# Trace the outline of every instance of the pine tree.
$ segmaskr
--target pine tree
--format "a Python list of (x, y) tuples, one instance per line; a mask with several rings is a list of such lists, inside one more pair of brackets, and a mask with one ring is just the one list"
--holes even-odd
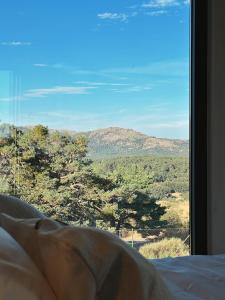
[(51, 133), (46, 126), (38, 125), (30, 129), (22, 130), (15, 127), (11, 127), (8, 135), (1, 138), (0, 143), (0, 179), (1, 189), (9, 193), (19, 197), (32, 204), (49, 216), (64, 221), (101, 227), (107, 229), (112, 227), (114, 231), (118, 231), (122, 228), (129, 228), (142, 229), (159, 226), (163, 223), (159, 218), (164, 214), (165, 209), (156, 204), (156, 199), (151, 198), (143, 192), (137, 190), (135, 186), (125, 186), (123, 176), (117, 176), (115, 180), (97, 175), (93, 170), (92, 163), (87, 157), (88, 141), (83, 137), (75, 137), (55, 131)]

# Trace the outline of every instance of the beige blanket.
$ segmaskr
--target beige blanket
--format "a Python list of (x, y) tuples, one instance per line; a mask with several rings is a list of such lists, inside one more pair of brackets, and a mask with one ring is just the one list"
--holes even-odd
[[(30, 296), (28, 300), (39, 299), (80, 300), (169, 300), (174, 299), (169, 293), (153, 265), (143, 258), (138, 253), (116, 237), (105, 232), (94, 229), (67, 226), (49, 219), (16, 219), (4, 214), (0, 214), (0, 225), (20, 246), (27, 255), (32, 261), (41, 275), (45, 279), (50, 291), (45, 291), (39, 292), (39, 296), (35, 297)], [(21, 299), (18, 292), (15, 298), (1, 298), (1, 300), (11, 299), (12, 300)], [(32, 282), (28, 284), (27, 289), (33, 290)], [(39, 289), (43, 289), (40, 285)]]

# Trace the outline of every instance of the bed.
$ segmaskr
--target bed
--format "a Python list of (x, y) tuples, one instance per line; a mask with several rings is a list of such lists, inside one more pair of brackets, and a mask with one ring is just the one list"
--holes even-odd
[(160, 259), (151, 261), (160, 273), (166, 284), (173, 295), (179, 300), (225, 300), (225, 254), (220, 255), (208, 256), (194, 256)]
[(220, 300), (225, 299), (225, 255), (203, 256), (191, 256), (147, 261), (129, 246), (116, 237), (108, 233), (94, 229), (72, 227), (47, 218), (31, 206), (16, 198), (0, 195), (0, 300), (116, 300)]
[(6, 214), (0, 213), (0, 300), (105, 300), (174, 300), (168, 289), (154, 266), (115, 235), (97, 229), (69, 226), (47, 218), (34, 218), (22, 219), (14, 218)]

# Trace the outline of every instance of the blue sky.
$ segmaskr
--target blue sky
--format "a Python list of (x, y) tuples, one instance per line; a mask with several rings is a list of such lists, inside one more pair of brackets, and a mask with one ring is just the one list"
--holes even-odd
[(85, 0), (44, 1), (24, 0), (17, 1), (9, 0), (2, 4), (0, 14), (0, 28), (4, 28), (0, 34), (0, 121), (23, 125), (33, 125), (39, 123), (47, 125), (51, 128), (59, 128), (83, 131), (114, 126), (134, 129), (153, 136), (188, 139), (189, 99), (189, 2), (184, 0), (148, 0), (144, 1), (126, 0)]

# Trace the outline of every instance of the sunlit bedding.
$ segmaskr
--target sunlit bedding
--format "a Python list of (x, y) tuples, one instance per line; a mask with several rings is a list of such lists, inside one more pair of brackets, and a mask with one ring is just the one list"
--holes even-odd
[(169, 289), (174, 296), (176, 296), (177, 300), (225, 300), (225, 255), (215, 255), (213, 256), (195, 256), (172, 258), (154, 260), (152, 261), (160, 273)]
[(40, 299), (65, 300), (75, 299), (84, 300), (170, 300), (220, 300), (225, 299), (225, 255), (209, 256), (196, 256), (171, 258), (147, 261), (122, 241), (107, 233), (93, 229), (72, 227), (47, 219), (34, 218), (30, 219), (16, 219), (4, 214), (0, 214), (0, 300), (14, 299), (18, 300), (23, 299), (36, 300)]
[(181, 300), (225, 300), (225, 255), (181, 257), (147, 261), (129, 246), (114, 236), (99, 230), (71, 227), (46, 218), (34, 208), (16, 198), (0, 195), (0, 300), (7, 300), (57, 300), (170, 300), (174, 299)]
[(225, 299), (225, 255), (209, 256), (195, 256), (150, 260), (149, 263), (123, 242), (109, 234), (91, 229), (69, 227), (48, 219), (15, 219), (0, 213), (0, 300), (14, 299), (18, 300), (23, 299), (36, 300), (40, 299), (65, 300), (75, 299), (84, 300), (162, 300), (220, 300)]
[(7, 300), (92, 300), (173, 300), (165, 284), (152, 264), (146, 260), (129, 246), (113, 235), (99, 230), (66, 226), (58, 222), (48, 219), (16, 219), (4, 214), (0, 214), (0, 250), (0, 278), (0, 300)]

